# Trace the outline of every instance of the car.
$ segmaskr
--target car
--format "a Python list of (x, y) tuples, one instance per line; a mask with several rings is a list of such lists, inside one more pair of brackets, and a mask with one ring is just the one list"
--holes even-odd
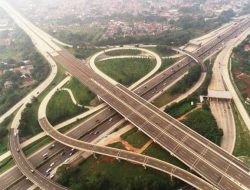
[(61, 154), (61, 156), (65, 155), (65, 154), (64, 150)]
[(48, 157), (48, 153), (47, 153), (43, 154), (44, 159), (46, 157)]
[(55, 164), (53, 161), (50, 165), (50, 167), (54, 166)]
[(53, 173), (52, 176), (51, 174), (49, 178), (51, 179), (55, 178), (54, 177)]
[(32, 168), (31, 173), (34, 173), (34, 170)]
[(17, 148), (17, 152), (20, 152), (20, 149)]
[(97, 132), (94, 132), (94, 136), (95, 135), (99, 134), (99, 131), (95, 131)]
[(49, 149), (53, 149), (55, 146), (55, 144), (52, 144), (49, 148)]
[(71, 152), (70, 151), (69, 156), (72, 156), (74, 153), (75, 152)]
[(52, 170), (52, 168), (48, 168), (46, 171), (47, 174), (51, 172)]
[(109, 121), (110, 122), (114, 119), (112, 118), (110, 118)]

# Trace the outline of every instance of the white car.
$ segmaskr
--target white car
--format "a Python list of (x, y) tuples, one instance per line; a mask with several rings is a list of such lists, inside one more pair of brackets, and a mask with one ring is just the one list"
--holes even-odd
[(50, 179), (53, 179), (54, 177), (53, 173), (51, 176), (50, 174)]

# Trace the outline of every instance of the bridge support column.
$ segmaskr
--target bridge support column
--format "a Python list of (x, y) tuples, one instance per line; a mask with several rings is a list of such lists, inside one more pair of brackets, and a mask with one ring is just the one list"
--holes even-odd
[(100, 96), (97, 96), (98, 100), (101, 101), (101, 100)]

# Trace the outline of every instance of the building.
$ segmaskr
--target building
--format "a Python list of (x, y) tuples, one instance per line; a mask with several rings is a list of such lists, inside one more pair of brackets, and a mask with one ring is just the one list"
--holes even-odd
[(34, 69), (33, 65), (24, 65), (26, 66), (16, 67), (12, 69), (9, 70), (13, 72), (15, 73), (18, 73), (19, 72), (23, 75), (31, 75), (31, 71)]
[(12, 87), (13, 86), (13, 82), (11, 81), (6, 81), (4, 84), (4, 88), (7, 89)]

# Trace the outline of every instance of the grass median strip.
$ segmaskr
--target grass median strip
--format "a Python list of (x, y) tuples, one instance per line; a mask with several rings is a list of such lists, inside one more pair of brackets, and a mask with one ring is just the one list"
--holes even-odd
[(136, 58), (138, 59), (132, 58), (126, 58), (122, 59), (116, 59), (97, 62), (96, 65), (100, 70), (113, 79), (122, 84), (128, 86), (132, 85), (134, 83), (143, 77), (151, 71), (154, 67), (156, 63), (156, 61), (151, 59), (145, 58)]

